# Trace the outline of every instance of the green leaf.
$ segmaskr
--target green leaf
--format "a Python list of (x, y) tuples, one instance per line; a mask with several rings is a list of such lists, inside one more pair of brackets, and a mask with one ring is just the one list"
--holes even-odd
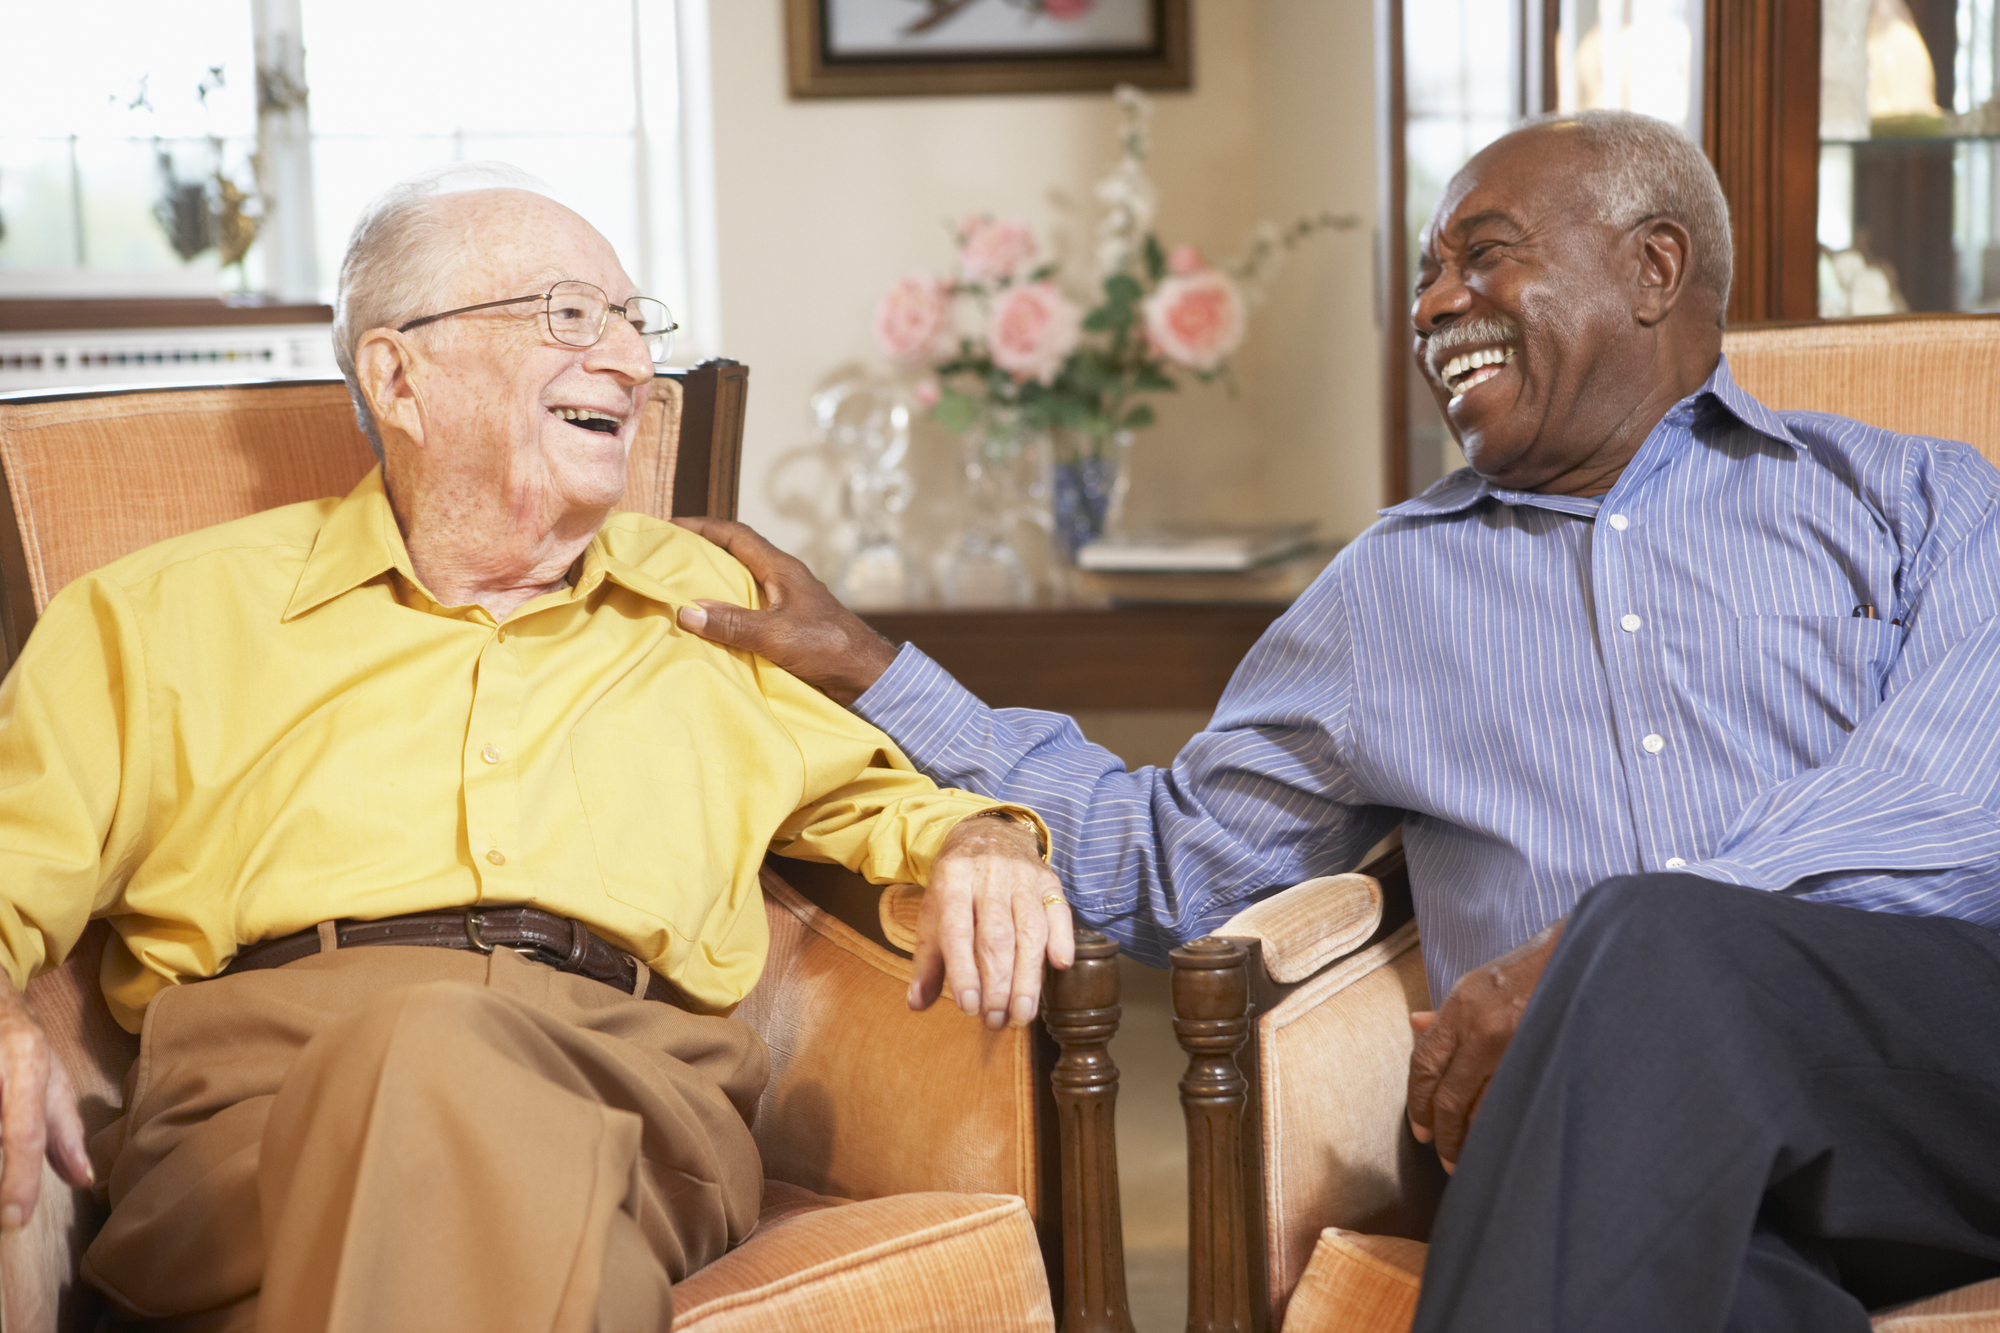
[(1082, 328), (1087, 331), (1096, 332), (1106, 331), (1114, 327), (1112, 307), (1107, 306), (1094, 309), (1086, 315), (1082, 323)]
[(1151, 365), (1141, 365), (1134, 374), (1133, 381), (1135, 391), (1169, 392), (1177, 390), (1177, 384), (1160, 369)]
[(1162, 279), (1166, 270), (1166, 258), (1155, 234), (1150, 232), (1145, 236), (1144, 249), (1144, 261), (1150, 281), (1156, 284)]
[(1104, 288), (1107, 297), (1113, 304), (1128, 307), (1138, 302), (1144, 294), (1141, 284), (1129, 274), (1119, 273), (1106, 278)]
[(1121, 429), (1134, 430), (1154, 425), (1156, 418), (1153, 408), (1147, 404), (1139, 404), (1127, 412), (1120, 423)]
[(930, 413), (939, 424), (952, 433), (964, 433), (975, 424), (980, 414), (979, 403), (970, 396), (955, 390), (946, 390)]

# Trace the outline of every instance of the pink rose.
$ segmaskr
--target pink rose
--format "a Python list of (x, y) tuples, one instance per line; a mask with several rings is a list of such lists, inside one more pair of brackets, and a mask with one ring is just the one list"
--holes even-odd
[(994, 363), (1019, 381), (1034, 379), (1046, 385), (1052, 383), (1066, 357), (1076, 348), (1081, 336), (1081, 312), (1052, 283), (1045, 281), (1006, 288), (994, 301), (986, 334)]
[(1237, 349), (1245, 335), (1247, 318), (1243, 299), (1235, 284), (1223, 273), (1207, 270), (1191, 274), (1177, 274), (1164, 280), (1143, 305), (1145, 333), (1150, 343), (1169, 359), (1197, 371), (1212, 371)]
[(926, 409), (935, 407), (942, 397), (940, 382), (934, 377), (925, 377), (914, 385), (913, 395), (920, 406)]
[(950, 351), (949, 300), (947, 285), (934, 275), (915, 273), (898, 280), (880, 299), (875, 314), (875, 331), (880, 345), (890, 357), (905, 361), (918, 361)]
[(1174, 274), (1188, 275), (1200, 272), (1205, 266), (1200, 252), (1197, 247), (1191, 244), (1182, 244), (1171, 251), (1167, 259), (1168, 270)]
[(1043, 0), (1043, 12), (1052, 19), (1065, 22), (1074, 21), (1083, 17), (1093, 8), (1095, 0)]
[(1024, 222), (981, 218), (963, 232), (959, 260), (964, 280), (973, 283), (988, 283), (1012, 278), (1033, 257), (1034, 245), (1032, 233)]

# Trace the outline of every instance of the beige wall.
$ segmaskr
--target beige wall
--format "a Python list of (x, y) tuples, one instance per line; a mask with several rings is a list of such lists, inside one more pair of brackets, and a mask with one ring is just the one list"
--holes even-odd
[[(945, 266), (951, 252), (944, 222), (971, 211), (1025, 217), (1077, 253), (1095, 216), (1089, 188), (1112, 160), (1114, 113), (1106, 95), (790, 100), (785, 94), (780, 0), (715, 0), (710, 4), (722, 346), (753, 369), (742, 503), (744, 517), (823, 566), (838, 509), (826, 464), (810, 447), (805, 398), (837, 366), (874, 355), (870, 322), (876, 296), (902, 272)], [(1319, 518), (1327, 531), (1349, 536), (1370, 521), (1380, 493), (1376, 328), (1371, 295), (1371, 231), (1317, 237), (1283, 274), (1236, 363), (1241, 396), (1196, 384), (1160, 402), (1161, 424), (1139, 436), (1130, 511), (1132, 520)], [(1190, 240), (1215, 259), (1231, 255), (1252, 223), (1327, 208), (1374, 218), (1370, 6), (1357, 0), (1195, 0), (1196, 88), (1157, 96), (1152, 167), (1162, 198), (1158, 231), (1167, 245)], [(924, 514), (916, 524), (920, 540), (948, 521), (953, 451), (940, 433), (920, 441)]]

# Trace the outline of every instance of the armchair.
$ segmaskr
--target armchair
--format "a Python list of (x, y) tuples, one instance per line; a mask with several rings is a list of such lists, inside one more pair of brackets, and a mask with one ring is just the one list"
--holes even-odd
[[(1191, 1063), (1182, 1087), (1188, 1126), (1190, 1209), (1190, 1333), (1406, 1331), (1414, 1315), (1428, 1229), (1445, 1181), (1434, 1152), (1411, 1137), (1405, 1119), (1406, 1076), (1414, 1039), (1406, 1015), (1431, 1006), (1403, 854), (1397, 844), (1358, 873), (1311, 880), (1259, 902), (1173, 956), (1175, 1025)], [(1736, 379), (1772, 407), (1836, 412), (1893, 429), (1968, 441), (2000, 464), (2000, 317), (1899, 316), (1837, 324), (1772, 325), (1730, 331), (1723, 343)], [(2000, 1279), (1875, 1315), (1875, 1328), (1903, 1333), (2000, 1333)]]
[[(676, 1328), (699, 1330), (1052, 1330), (1059, 1320), (1066, 1330), (1128, 1331), (1111, 1118), (1117, 1076), (1103, 1048), (1118, 1024), (1116, 946), (1085, 932), (1075, 968), (1050, 977), (1045, 1032), (1032, 1028), (991, 1033), (947, 1008), (915, 1014), (906, 1007), (916, 889), (885, 893), (836, 867), (771, 859), (761, 874), (772, 944), (764, 977), (738, 1010), (768, 1041), (772, 1071), (753, 1127), (767, 1174), (760, 1225), (749, 1241), (678, 1286)], [(10, 663), (48, 599), (72, 577), (155, 540), (283, 503), (345, 493), (373, 462), (341, 384), (336, 382), (0, 396), (0, 664)], [(713, 362), (658, 382), (630, 461), (625, 507), (655, 514), (734, 514), (747, 370), (734, 362)], [(42, 1203), (26, 1229), (0, 1238), (0, 1324), (11, 1333), (95, 1328), (98, 1302), (75, 1281), (75, 1262), (105, 1215), (101, 1197), (65, 1186), (44, 1166)], [(111, 1020), (96, 983), (108, 926), (97, 921), (65, 963), (33, 979), (28, 994), (76, 1086), (92, 1133), (117, 1116), (138, 1040)]]

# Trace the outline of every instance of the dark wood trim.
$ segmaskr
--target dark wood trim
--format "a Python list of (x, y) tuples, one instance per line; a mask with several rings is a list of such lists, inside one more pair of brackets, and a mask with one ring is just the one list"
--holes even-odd
[(1285, 608), (1281, 605), (1232, 603), (1030, 610), (866, 612), (863, 619), (892, 643), (913, 642), (989, 705), (1056, 710), (1212, 710), (1243, 657)]
[(285, 302), (270, 298), (130, 298), (0, 298), (0, 332), (51, 332), (304, 324), (330, 324), (334, 313), (329, 305)]
[(701, 515), (731, 519), (736, 517), (741, 448), (747, 397), (747, 366), (732, 360), (716, 358), (685, 372), (674, 372), (683, 385), (680, 433), (674, 472), (672, 515)]
[(1731, 208), (1736, 276), (1727, 311), (1729, 323), (1785, 319), (1810, 320), (1817, 312), (1817, 230), (1820, 0), (1707, 0), (1704, 29), (1703, 146), (1717, 170)]
[(1062, 1181), (1062, 1260), (1060, 1329), (1065, 1333), (1134, 1333), (1126, 1288), (1115, 1132), (1118, 1072), (1107, 1048), (1121, 1020), (1118, 945), (1098, 931), (1078, 930), (1074, 963), (1066, 972), (1047, 968), (1044, 1025), (1061, 1052), (1049, 1079), (1058, 1117)]
[(1250, 1029), (1245, 946), (1240, 942), (1210, 936), (1171, 951), (1174, 1028), (1190, 1060), (1180, 1087), (1187, 1129), (1189, 1200), (1189, 1268), (1188, 1333), (1264, 1333), (1268, 1303), (1252, 1293), (1253, 1269), (1262, 1277), (1261, 1248), (1254, 1264), (1250, 1219), (1262, 1206), (1245, 1195), (1244, 1136), (1248, 1084), (1236, 1062)]
[(1383, 504), (1398, 504), (1410, 495), (1409, 420), (1410, 351), (1402, 335), (1411, 288), (1407, 257), (1407, 186), (1404, 135), (1406, 111), (1402, 0), (1375, 0), (1376, 77), (1380, 110), (1377, 127), (1377, 218), (1378, 324), (1381, 330)]
[(1153, 0), (1159, 39), (1151, 51), (1129, 54), (1090, 52), (1013, 55), (997, 58), (928, 55), (861, 59), (829, 56), (822, 26), (824, 0), (785, 0), (788, 87), (792, 98), (851, 96), (918, 96), (1107, 91), (1122, 82), (1157, 90), (1186, 90), (1192, 88), (1192, 24), (1189, 0)]

